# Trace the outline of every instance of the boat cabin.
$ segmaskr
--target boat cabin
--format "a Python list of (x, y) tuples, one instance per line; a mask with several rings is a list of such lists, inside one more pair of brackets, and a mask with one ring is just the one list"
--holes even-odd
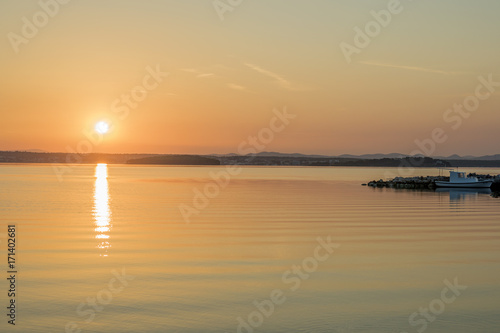
[(450, 171), (450, 182), (455, 183), (465, 183), (478, 182), (478, 181), (477, 177), (467, 177), (465, 172), (460, 172)]

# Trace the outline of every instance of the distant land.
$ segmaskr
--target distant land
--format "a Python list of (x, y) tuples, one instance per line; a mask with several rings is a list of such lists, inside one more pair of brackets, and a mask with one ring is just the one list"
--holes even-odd
[(252, 155), (224, 154), (197, 155), (161, 154), (116, 154), (94, 153), (89, 154), (41, 152), (37, 150), (29, 151), (0, 151), (0, 163), (79, 163), (93, 164), (97, 163), (120, 164), (144, 164), (167, 165), (255, 165), (284, 166), (340, 166), (385, 167), (397, 167), (405, 164), (421, 167), (500, 167), (500, 154), (476, 157), (470, 156), (463, 157), (456, 155), (445, 157), (410, 156), (396, 153), (390, 154), (343, 155), (337, 156), (309, 155), (296, 153), (292, 154), (273, 152), (263, 152)]
[(145, 157), (143, 158), (131, 159), (126, 162), (129, 164), (149, 164), (172, 165), (220, 165), (221, 163), (219, 159), (195, 155), (158, 155), (160, 156)]
[[(263, 152), (256, 154), (257, 156), (280, 157), (300, 157), (323, 158), (332, 158), (365, 159), (373, 159), (394, 158), (398, 158), (413, 157), (410, 155), (398, 153), (382, 154), (371, 154), (355, 155), (345, 154), (336, 156), (322, 155), (308, 155), (297, 153), (289, 154), (285, 153), (273, 152)], [(500, 154), (493, 155), (489, 155), (477, 157), (473, 156), (460, 156), (455, 154), (447, 157), (443, 156), (429, 156), (434, 159), (451, 160), (500, 160)], [(218, 155), (215, 154), (214, 156), (241, 156), (236, 154)], [(424, 155), (415, 155), (421, 157), (427, 157)]]

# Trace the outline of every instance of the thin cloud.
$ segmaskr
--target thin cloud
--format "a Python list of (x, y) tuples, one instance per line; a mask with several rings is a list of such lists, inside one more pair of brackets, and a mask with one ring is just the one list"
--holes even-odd
[(213, 76), (215, 76), (215, 74), (213, 73), (209, 73), (203, 72), (195, 68), (181, 68), (180, 70), (185, 72), (195, 74), (197, 78), (205, 78)]
[(251, 92), (250, 90), (243, 86), (232, 83), (228, 83), (227, 86), (232, 89), (235, 90), (247, 92)]
[(256, 71), (273, 79), (281, 86), (284, 88), (289, 89), (291, 86), (290, 82), (281, 76), (268, 70), (262, 68), (256, 65), (248, 63), (245, 63), (246, 66)]
[(244, 65), (266, 76), (271, 78), (274, 82), (282, 88), (289, 90), (297, 91), (300, 90), (311, 90), (303, 87), (300, 87), (294, 84), (280, 75), (278, 74), (263, 68), (257, 65), (249, 63), (244, 63)]
[(211, 77), (215, 75), (214, 73), (205, 73), (197, 75), (198, 78), (202, 78)]
[(460, 74), (457, 72), (451, 72), (440, 70), (431, 69), (422, 67), (411, 66), (399, 65), (386, 64), (373, 62), (365, 61), (358, 62), (365, 65), (374, 66), (392, 68), (399, 69), (417, 71), (431, 73), (445, 75), (449, 75)]

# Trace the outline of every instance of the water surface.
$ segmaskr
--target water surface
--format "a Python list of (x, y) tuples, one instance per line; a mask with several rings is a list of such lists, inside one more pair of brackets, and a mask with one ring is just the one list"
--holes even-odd
[[(0, 324), (1, 332), (65, 332), (74, 327), (86, 332), (317, 332), (439, 332), (450, 333), (471, 332), (498, 333), (500, 329), (500, 218), (500, 199), (491, 198), (488, 193), (472, 191), (420, 191), (366, 188), (359, 184), (383, 177), (387, 169), (374, 168), (294, 167), (245, 167), (222, 188), (213, 179), (224, 167), (191, 167), (100, 165), (74, 165), (60, 183), (49, 164), (0, 164), (0, 212), (2, 257), (6, 257), (6, 225), (16, 223), (18, 244), (18, 314), (16, 327), (7, 326), (5, 318)], [(412, 327), (408, 318), (420, 309), (439, 306), (446, 280), (468, 286), (454, 299), (429, 320), (417, 313)], [(293, 273), (294, 266), (312, 265), (319, 237), (339, 245), (327, 258), (299, 274)], [(258, 314), (255, 302), (266, 305), (275, 289), (283, 292), (282, 302), (264, 311), (268, 316)], [(195, 208), (187, 224), (179, 207)], [(437, 170), (418, 169), (414, 175), (435, 175)], [(5, 280), (0, 285), (2, 296), (9, 289)], [(200, 195), (207, 187), (210, 198), (200, 199)], [(480, 172), (500, 174), (500, 169), (487, 169)], [(1, 260), (2, 270), (6, 272), (6, 260)], [(225, 178), (220, 176), (219, 183), (224, 186)]]

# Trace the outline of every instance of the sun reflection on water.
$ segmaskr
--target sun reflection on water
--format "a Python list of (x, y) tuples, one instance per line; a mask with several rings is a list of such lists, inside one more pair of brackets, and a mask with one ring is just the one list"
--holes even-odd
[(100, 250), (100, 256), (108, 256), (108, 251), (111, 246), (109, 241), (110, 237), (109, 234), (111, 227), (111, 212), (109, 202), (110, 201), (108, 183), (108, 178), (107, 164), (100, 163), (96, 167), (95, 172), (94, 201), (93, 212), (96, 234), (95, 238), (100, 241), (97, 246)]

